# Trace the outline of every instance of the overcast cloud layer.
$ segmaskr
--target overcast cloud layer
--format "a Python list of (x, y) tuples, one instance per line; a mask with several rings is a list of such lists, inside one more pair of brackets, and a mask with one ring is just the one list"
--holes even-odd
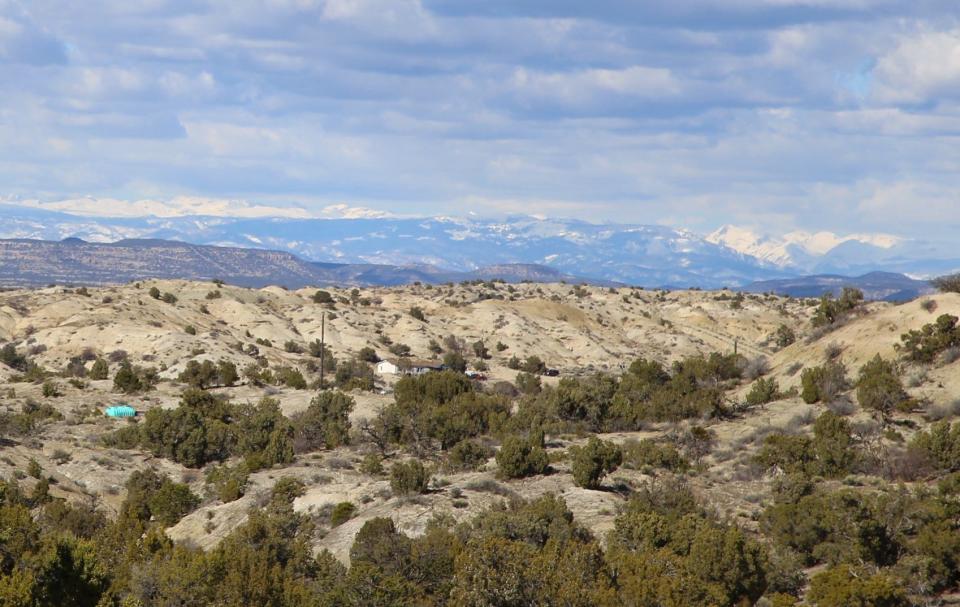
[(909, 236), (949, 236), (960, 231), (960, 33), (955, 0), (689, 0), (676, 2), (551, 0), (233, 0), (228, 2), (0, 0), (0, 195), (53, 201), (88, 195), (113, 200), (243, 200), (248, 209), (293, 205), (314, 216), (336, 203), (402, 214), (539, 213), (602, 220), (671, 224), (705, 231), (724, 223), (758, 225), (772, 232), (794, 228), (889, 232)]

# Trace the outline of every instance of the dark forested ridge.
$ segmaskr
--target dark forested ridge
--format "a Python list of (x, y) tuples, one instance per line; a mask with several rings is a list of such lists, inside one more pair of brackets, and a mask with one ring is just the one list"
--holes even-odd
[(113, 243), (91, 243), (76, 239), (53, 241), (15, 239), (0, 241), (0, 286), (37, 286), (51, 284), (92, 285), (119, 284), (136, 280), (159, 279), (205, 280), (218, 279), (234, 285), (257, 288), (274, 285), (290, 288), (331, 284), (373, 286), (391, 286), (416, 282), (437, 283), (476, 279), (531, 280), (541, 282), (558, 282), (562, 280), (600, 284), (613, 283), (569, 276), (547, 267), (530, 264), (504, 264), (467, 272), (450, 271), (428, 265), (406, 266), (379, 264), (345, 264), (309, 262), (287, 252), (260, 249), (199, 245), (167, 240), (123, 240)]

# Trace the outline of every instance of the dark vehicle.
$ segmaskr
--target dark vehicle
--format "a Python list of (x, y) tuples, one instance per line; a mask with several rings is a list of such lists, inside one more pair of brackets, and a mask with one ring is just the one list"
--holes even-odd
[(559, 376), (560, 373), (558, 369), (548, 368), (544, 373), (545, 377), (546, 376), (554, 377)]

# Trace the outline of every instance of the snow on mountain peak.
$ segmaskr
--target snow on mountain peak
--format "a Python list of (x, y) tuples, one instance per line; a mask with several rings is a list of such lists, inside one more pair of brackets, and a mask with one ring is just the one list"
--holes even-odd
[(827, 231), (811, 232), (799, 230), (790, 232), (778, 237), (759, 235), (747, 228), (730, 225), (725, 225), (707, 236), (706, 241), (726, 246), (737, 251), (783, 267), (804, 265), (803, 256), (822, 257), (840, 245), (852, 241), (886, 249), (890, 249), (903, 243), (904, 239), (894, 235), (879, 233), (859, 233), (840, 235)]

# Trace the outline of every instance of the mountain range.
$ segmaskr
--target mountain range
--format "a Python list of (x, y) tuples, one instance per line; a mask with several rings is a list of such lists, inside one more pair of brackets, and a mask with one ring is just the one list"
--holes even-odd
[(913, 279), (899, 273), (881, 272), (871, 272), (864, 275), (852, 277), (837, 275), (811, 275), (792, 278), (758, 281), (738, 289), (748, 292), (760, 293), (768, 292), (795, 297), (819, 297), (827, 292), (837, 297), (846, 286), (860, 289), (868, 300), (879, 300), (895, 302), (906, 301), (935, 292), (933, 286), (927, 281)]
[(257, 249), (294, 255), (302, 263), (315, 262), (309, 276), (312, 281), (322, 269), (325, 279), (349, 277), (349, 282), (392, 284), (414, 280), (442, 281), (482, 275), (493, 267), (508, 276), (525, 273), (556, 280), (570, 279), (649, 286), (718, 288), (813, 274), (859, 275), (879, 270), (928, 277), (960, 270), (960, 255), (943, 244), (915, 241), (882, 234), (790, 233), (780, 237), (762, 235), (731, 225), (707, 235), (659, 225), (597, 224), (577, 220), (514, 216), (498, 219), (440, 217), (412, 218), (387, 216), (314, 218), (304, 217), (237, 217), (202, 215), (127, 217), (99, 217), (0, 203), (0, 238), (56, 241), (75, 237), (89, 243), (124, 243), (113, 251), (130, 247), (130, 242), (161, 240), (238, 249)]
[(793, 273), (808, 274), (861, 274), (879, 271), (903, 273), (920, 277), (930, 277), (960, 270), (960, 252), (952, 243), (905, 239), (894, 235), (862, 233), (839, 235), (829, 232), (792, 231), (779, 237), (761, 234), (742, 227), (726, 225), (706, 236), (707, 241), (730, 248)]
[(261, 249), (200, 245), (155, 239), (127, 239), (112, 243), (89, 243), (77, 238), (70, 238), (60, 241), (45, 241), (25, 239), (0, 240), (0, 285), (25, 287), (52, 284), (94, 285), (115, 284), (147, 279), (221, 280), (234, 285), (257, 288), (272, 285), (294, 288), (330, 285), (391, 286), (416, 282), (435, 283), (498, 279), (513, 282), (525, 281), (585, 283), (612, 287), (611, 282), (563, 274), (551, 268), (529, 264), (510, 264), (491, 266), (468, 272), (447, 271), (433, 266), (394, 266), (382, 264), (343, 264), (305, 261), (288, 252)]

